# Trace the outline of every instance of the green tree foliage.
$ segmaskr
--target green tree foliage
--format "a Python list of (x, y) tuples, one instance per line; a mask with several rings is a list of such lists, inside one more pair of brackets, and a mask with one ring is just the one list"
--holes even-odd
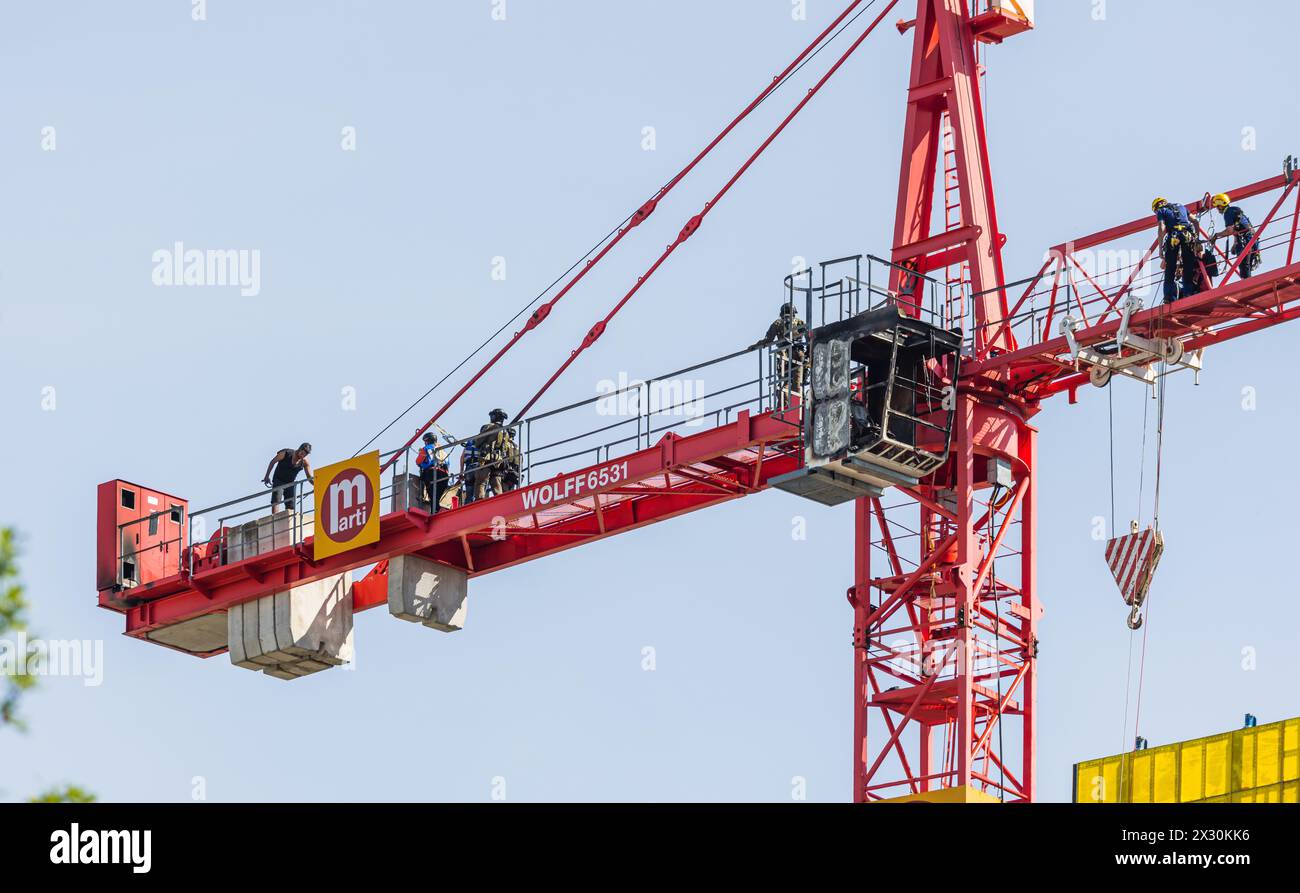
[[(24, 596), (24, 589), (18, 581), (17, 558), (17, 537), (12, 529), (0, 528), (0, 638), (27, 629), (29, 605)], [(23, 694), (35, 685), (36, 677), (26, 673), (5, 674), (0, 685), (0, 726), (10, 726), (21, 730), (26, 728), (18, 714), (19, 702)]]
[(51, 788), (29, 799), (28, 803), (91, 803), (96, 802), (96, 797), (93, 793), (74, 785)]
[[(24, 596), (24, 590), (18, 579), (17, 557), (18, 553), (17, 536), (11, 528), (0, 528), (0, 639), (27, 630), (29, 605)], [(0, 728), (26, 729), (18, 714), (19, 700), (36, 684), (36, 676), (24, 672), (7, 674), (0, 678)], [(65, 785), (51, 788), (29, 799), (33, 803), (91, 803), (96, 799), (94, 794), (76, 785)]]

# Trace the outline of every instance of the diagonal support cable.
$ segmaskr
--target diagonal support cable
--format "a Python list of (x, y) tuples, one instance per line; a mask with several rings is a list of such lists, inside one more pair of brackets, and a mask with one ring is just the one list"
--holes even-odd
[[(623, 224), (614, 236), (561, 289), (552, 299), (541, 306), (530, 316), (526, 324), (481, 367), (384, 465), (382, 471), (392, 465), (474, 385), (490, 370), (528, 333), (542, 324), (557, 304), (632, 231), (652, 215), (661, 201), (687, 176), (738, 126), (810, 58), (818, 53), (822, 44), (865, 0), (853, 0), (842, 13), (829, 25), (744, 109), (694, 158)], [(870, 8), (877, 0), (870, 0), (865, 8)]]
[(896, 5), (899, 0), (892, 0), (885, 8), (810, 90), (807, 94), (743, 164), (700, 213), (688, 220), (674, 242), (670, 243), (659, 257), (616, 304), (605, 317), (593, 326), (579, 345), (525, 405), (513, 416), (517, 420), (523, 417), (570, 366), (583, 353), (603, 335), (609, 323), (680, 246), (696, 233), (708, 215), (788, 126), (857, 50)]

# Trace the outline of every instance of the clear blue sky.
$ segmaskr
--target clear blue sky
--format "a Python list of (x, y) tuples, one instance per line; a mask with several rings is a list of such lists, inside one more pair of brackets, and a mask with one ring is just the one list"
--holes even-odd
[[(656, 189), (843, 6), (809, 0), (807, 21), (793, 21), (789, 0), (714, 0), (688, 3), (509, 0), (507, 20), (493, 21), (491, 1), (296, 4), (211, 0), (201, 23), (183, 0), (106, 4), (86, 1), (0, 7), (0, 418), (0, 466), (7, 470), (0, 520), (25, 534), (24, 575), (41, 635), (105, 640), (104, 685), (49, 679), (26, 703), (30, 734), (0, 733), (4, 798), (73, 780), (112, 800), (188, 800), (199, 775), (210, 799), (489, 799), (494, 777), (505, 777), (509, 800), (789, 800), (793, 776), (805, 777), (811, 801), (849, 796), (851, 515), (770, 493), (474, 581), (468, 629), (446, 638), (371, 612), (357, 618), (358, 669), (287, 684), (122, 638), (120, 617), (94, 607), (94, 485), (121, 476), (207, 504), (253, 490), (275, 448), (310, 438), (321, 462), (347, 455)], [(1154, 194), (1186, 198), (1271, 176), (1300, 145), (1293, 86), (1278, 73), (1293, 60), (1290, 2), (1112, 2), (1099, 22), (1091, 0), (1040, 3), (1040, 30), (990, 53), (989, 120), (1009, 270), (1031, 273), (1046, 246), (1145, 213)], [(1164, 489), (1167, 556), (1154, 589), (1142, 730), (1156, 744), (1229, 729), (1249, 710), (1265, 721), (1299, 715), (1296, 586), (1286, 569), (1296, 529), (1285, 452), (1298, 436), (1293, 360), (1300, 329), (1279, 328), (1214, 350), (1199, 388), (1181, 379), (1170, 389)], [(554, 392), (555, 401), (593, 396), (598, 379), (655, 374), (749, 344), (769, 323), (792, 260), (889, 250), (909, 41), (882, 28)], [(1106, 401), (1100, 391), (1041, 413), (1041, 796), (1067, 799), (1072, 762), (1120, 749), (1129, 635), (1090, 524), (1109, 512)], [(464, 428), (491, 404), (513, 404), (556, 364), (802, 92), (793, 84), (738, 133), (451, 421)], [(261, 293), (153, 286), (151, 255), (173, 244), (261, 250)], [(1136, 498), (1143, 393), (1116, 389), (1121, 522)], [(807, 516), (809, 539), (791, 540), (793, 515)], [(340, 150), (343, 127), (356, 127), (357, 151)], [(657, 670), (641, 670), (643, 647), (656, 648)], [(1258, 670), (1240, 669), (1246, 647), (1257, 649)], [(506, 281), (490, 278), (496, 256), (507, 258)], [(657, 128), (657, 150), (642, 150), (645, 126)], [(55, 127), (56, 151), (42, 151), (43, 127)], [(356, 388), (356, 410), (341, 409), (342, 388)], [(1255, 127), (1257, 149), (1242, 149), (1242, 128)], [(1257, 410), (1242, 410), (1245, 387), (1257, 389)]]

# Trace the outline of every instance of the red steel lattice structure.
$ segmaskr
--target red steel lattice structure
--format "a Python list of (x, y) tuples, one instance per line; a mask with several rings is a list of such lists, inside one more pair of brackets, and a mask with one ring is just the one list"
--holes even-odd
[[(1016, 302), (1008, 297), (981, 99), (977, 46), (1026, 30), (1028, 24), (999, 9), (973, 15), (965, 0), (919, 0), (916, 19), (899, 25), (915, 33), (895, 232), (893, 291), (901, 297), (918, 294), (916, 274), (968, 269), (971, 292), (948, 318), (965, 319), (972, 355), (963, 367), (951, 456), (945, 468), (913, 490), (900, 489), (901, 503), (886, 507), (882, 499), (860, 500), (856, 507), (855, 574), (849, 597), (855, 616), (853, 794), (856, 802), (928, 795), (941, 789), (977, 790), (1009, 802), (1034, 800), (1039, 600), (1036, 572), (1037, 431), (1030, 423), (1043, 399), (1060, 392), (1074, 397), (1089, 380), (1065, 336), (1053, 337), (1054, 324), (1069, 315), (1077, 322), (1076, 345), (1113, 343), (1121, 328), (1120, 309), (1159, 246), (1154, 242), (1120, 288), (1109, 294), (1078, 260), (1081, 253), (1156, 229), (1151, 216), (1057, 247)], [(1145, 337), (1177, 340), (1188, 352), (1275, 325), (1300, 315), (1300, 265), (1294, 265), (1298, 203), (1283, 241), (1287, 257), (1281, 269), (1233, 284), (1236, 266), (1224, 256), (1225, 284), (1172, 306), (1133, 312), (1126, 331)], [(1256, 238), (1261, 245), (1297, 183), (1289, 167), (1285, 175), (1233, 191), (1234, 200), (1280, 192)], [(953, 188), (960, 190), (960, 225), (953, 225)], [(942, 208), (946, 230), (931, 234), (936, 208)], [(946, 181), (935, 189), (941, 159)]]
[[(1091, 386), (1077, 349), (1113, 344), (1122, 331), (1150, 339), (1175, 339), (1189, 353), (1300, 317), (1300, 265), (1295, 258), (1300, 191), (1293, 171), (1230, 192), (1238, 200), (1277, 196), (1258, 228), (1257, 245), (1284, 262), (1236, 282), (1234, 262), (1219, 286), (1170, 306), (1121, 313), (1158, 247), (1153, 243), (1120, 287), (1109, 292), (1080, 261), (1081, 254), (1153, 232), (1150, 215), (1054, 248), (1036, 275), (1012, 288), (1005, 276), (981, 96), (977, 46), (1028, 31), (1032, 24), (1001, 4), (972, 11), (973, 0), (918, 0), (916, 19), (898, 24), (914, 41), (889, 291), (899, 306), (921, 313), (919, 278), (943, 270), (958, 292), (947, 295), (946, 318), (966, 331), (970, 352), (955, 390), (956, 418), (948, 463), (920, 484), (855, 502), (855, 560), (849, 598), (853, 613), (853, 800), (862, 802), (974, 789), (1008, 801), (1034, 800), (1039, 599), (1036, 576), (1037, 433), (1031, 422), (1045, 399)], [(384, 559), (414, 553), (479, 575), (768, 489), (769, 482), (801, 466), (797, 420), (759, 407), (694, 434), (668, 436), (617, 458), (450, 512), (392, 511), (381, 519), (381, 541), (356, 552), (313, 561), (308, 540), (229, 564), (205, 564), (142, 583), (127, 598), (101, 586), (100, 605), (126, 614), (127, 635), (147, 639), (163, 628), (214, 614), (269, 593), (380, 561), (380, 565), (353, 593), (356, 611), (384, 603)], [(609, 484), (574, 493), (555, 484), (600, 478), (615, 465), (623, 470)], [(1075, 321), (1071, 341), (1057, 329), (1066, 316)]]

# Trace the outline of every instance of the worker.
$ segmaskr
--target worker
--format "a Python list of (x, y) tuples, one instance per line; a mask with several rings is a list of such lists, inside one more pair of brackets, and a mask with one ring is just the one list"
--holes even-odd
[(303, 442), (297, 450), (286, 448), (279, 450), (268, 464), (263, 480), (264, 485), (272, 487), (271, 502), (273, 513), (277, 513), (282, 510), (292, 510), (296, 497), (296, 480), (299, 472), (305, 472), (307, 479), (314, 484), (314, 475), (307, 457), (311, 454), (312, 444)]
[(493, 495), (499, 495), (517, 489), (520, 478), (520, 457), (513, 430), (505, 427), (508, 417), (505, 411), (499, 408), (491, 411), (488, 424), (483, 426), (481, 433), (487, 437), (484, 443), (484, 460), (480, 484), (481, 489), (491, 489)]
[(1212, 198), (1213, 207), (1222, 214), (1225, 230), (1215, 235), (1214, 240), (1227, 237), (1233, 238), (1232, 253), (1234, 257), (1241, 257), (1250, 247), (1250, 254), (1239, 263), (1238, 270), (1242, 279), (1250, 278), (1260, 263), (1261, 259), (1255, 230), (1251, 221), (1240, 207), (1232, 204), (1230, 195), (1220, 193)]
[(482, 469), (483, 457), (483, 445), (479, 436), (467, 439), (462, 446), (460, 465), (460, 506), (469, 505), (482, 495), (482, 478), (486, 472)]
[(503, 481), (506, 492), (510, 492), (518, 488), (522, 480), (521, 452), (516, 439), (516, 431), (512, 428), (504, 429), (503, 449), (505, 456), (505, 461), (503, 469)]
[(417, 466), (419, 467), (424, 499), (429, 503), (430, 513), (438, 513), (441, 497), (447, 486), (448, 478), (448, 465), (446, 452), (438, 448), (436, 435), (427, 431), (423, 436), (423, 445), (417, 456)]
[[(1157, 218), (1162, 248), (1162, 268), (1164, 272), (1164, 301), (1167, 305), (1179, 299), (1194, 296), (1200, 289), (1200, 260), (1199, 241), (1185, 206), (1173, 203), (1163, 198), (1156, 198), (1151, 205)], [(1177, 283), (1181, 269), (1181, 294)]]
[(790, 407), (792, 394), (802, 392), (806, 356), (807, 326), (798, 316), (792, 301), (782, 305), (778, 318), (771, 324), (764, 337), (752, 346), (773, 345), (776, 369), (773, 385), (774, 401), (777, 409), (784, 410)]

